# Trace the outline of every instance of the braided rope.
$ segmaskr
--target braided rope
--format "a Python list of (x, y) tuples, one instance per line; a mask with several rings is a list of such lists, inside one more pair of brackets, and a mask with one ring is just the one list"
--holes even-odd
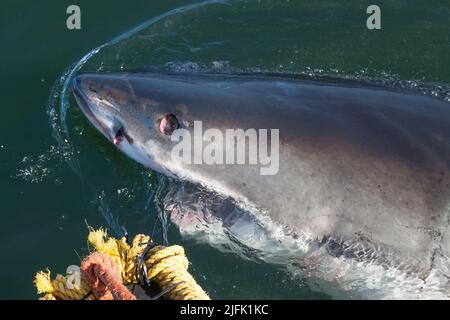
[[(135, 236), (130, 247), (124, 237), (118, 240), (108, 236), (103, 229), (95, 230), (91, 229), (88, 238), (89, 243), (97, 252), (108, 255), (111, 260), (116, 264), (124, 285), (139, 283), (138, 275), (145, 271), (146, 278), (159, 284), (168, 299), (177, 300), (209, 300), (210, 298), (187, 271), (189, 262), (182, 247), (177, 245), (167, 247), (153, 244), (149, 236), (139, 235)], [(68, 276), (58, 275), (52, 281), (50, 271), (45, 272), (41, 271), (35, 276), (35, 284), (39, 294), (43, 294), (42, 300), (67, 300), (96, 299), (89, 284), (83, 278), (79, 287), (69, 289), (67, 285)]]

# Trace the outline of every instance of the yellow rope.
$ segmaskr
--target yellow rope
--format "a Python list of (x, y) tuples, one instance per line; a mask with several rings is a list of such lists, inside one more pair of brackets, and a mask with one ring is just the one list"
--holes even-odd
[[(166, 247), (158, 245), (148, 251), (146, 255), (145, 263), (147, 270), (147, 277), (152, 280), (158, 283), (162, 290), (172, 288), (166, 295), (167, 299), (178, 300), (210, 300), (208, 296), (187, 271), (189, 263), (183, 248), (177, 245)], [(124, 237), (118, 240), (107, 236), (106, 231), (102, 229), (96, 230), (91, 229), (88, 238), (88, 242), (95, 250), (109, 255), (117, 264), (121, 270), (122, 280), (125, 285), (139, 282), (136, 276), (136, 261), (138, 257), (142, 255), (147, 246), (151, 241), (150, 237), (143, 235), (137, 235), (130, 246)], [(68, 276), (57, 275), (55, 279), (51, 280), (50, 270), (46, 272), (40, 271), (35, 278), (35, 283), (38, 293), (44, 295), (39, 299), (46, 300), (78, 300), (85, 299), (90, 300), (95, 299), (88, 284), (82, 280), (79, 287), (69, 289), (67, 285)]]

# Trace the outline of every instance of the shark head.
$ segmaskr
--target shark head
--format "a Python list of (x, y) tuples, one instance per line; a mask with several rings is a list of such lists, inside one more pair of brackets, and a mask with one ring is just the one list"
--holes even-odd
[[(179, 140), (172, 140), (174, 133), (182, 129), (194, 136), (195, 125), (199, 120), (205, 129), (223, 131), (245, 125), (246, 116), (235, 117), (239, 112), (233, 108), (240, 108), (240, 104), (233, 104), (235, 97), (227, 95), (230, 84), (226, 86), (215, 78), (210, 81), (200, 77), (187, 77), (182, 75), (110, 73), (87, 73), (77, 75), (72, 81), (72, 90), (79, 106), (92, 125), (122, 152), (143, 165), (166, 175), (174, 177), (179, 177), (210, 186), (212, 190), (238, 198), (239, 197), (221, 186), (222, 180), (216, 179), (217, 172), (225, 172), (224, 166), (193, 165), (174, 160), (171, 154)], [(234, 234), (249, 240), (253, 234), (255, 239), (260, 239), (264, 232), (249, 214), (238, 210), (229, 202), (210, 211), (209, 203), (203, 203), (207, 197), (201, 193), (198, 199), (193, 194), (189, 195), (188, 203), (196, 202), (193, 206), (186, 209), (186, 204), (178, 203), (175, 197), (171, 219), (184, 230), (196, 230), (203, 224), (223, 223), (226, 228), (234, 230)], [(256, 118), (253, 113), (247, 117)]]
[(174, 144), (170, 138), (172, 133), (177, 129), (184, 128), (189, 129), (191, 123), (186, 119), (187, 105), (183, 102), (187, 99), (169, 85), (156, 77), (144, 77), (138, 74), (116, 74), (112, 73), (94, 74), (87, 73), (78, 75), (73, 79), (72, 86), (73, 92), (79, 106), (91, 123), (112, 143), (121, 151), (145, 166), (166, 174), (171, 174), (166, 166), (170, 161), (170, 153)]
[[(196, 182), (210, 184), (212, 177), (218, 178), (217, 173), (229, 169), (236, 164), (250, 163), (254, 167), (234, 169), (243, 169), (242, 173), (258, 171), (262, 174), (272, 174), (278, 171), (278, 152), (270, 151), (271, 158), (268, 158), (267, 148), (261, 148), (261, 135), (268, 135), (264, 141), (270, 140), (270, 148), (278, 147), (278, 132), (272, 137), (272, 121), (279, 112), (273, 113), (258, 102), (261, 96), (268, 96), (263, 86), (259, 88), (257, 82), (249, 82), (247, 78), (228, 78), (218, 75), (159, 74), (152, 73), (84, 73), (73, 78), (73, 92), (80, 107), (92, 124), (111, 142), (127, 155), (145, 166), (167, 175), (183, 177)], [(284, 124), (289, 118), (281, 114), (281, 118)], [(216, 184), (223, 184), (223, 179), (219, 179)], [(241, 98), (246, 93), (251, 96)]]

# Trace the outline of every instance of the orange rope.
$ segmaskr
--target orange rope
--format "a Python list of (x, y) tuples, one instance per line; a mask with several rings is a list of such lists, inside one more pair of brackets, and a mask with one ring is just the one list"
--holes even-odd
[(91, 286), (93, 292), (97, 299), (102, 300), (136, 300), (136, 297), (123, 285), (119, 266), (114, 262), (108, 254), (97, 252), (92, 253), (83, 260), (81, 264), (81, 269), (84, 280)]

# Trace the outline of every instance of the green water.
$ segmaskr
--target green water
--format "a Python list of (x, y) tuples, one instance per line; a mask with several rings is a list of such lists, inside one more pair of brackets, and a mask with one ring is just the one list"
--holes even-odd
[[(0, 119), (0, 188), (1, 192), (0, 277), (0, 299), (37, 298), (32, 282), (36, 271), (49, 267), (56, 272), (62, 273), (69, 264), (79, 264), (79, 257), (86, 253), (86, 222), (95, 227), (103, 226), (117, 231), (117, 226), (125, 225), (130, 234), (151, 232), (158, 202), (146, 200), (161, 185), (166, 189), (175, 183), (141, 167), (118, 152), (89, 125), (69, 97), (67, 116), (60, 115), (60, 93), (63, 86), (57, 83), (68, 68), (91, 50), (141, 23), (174, 9), (198, 1), (76, 1), (82, 12), (82, 30), (71, 31), (66, 28), (66, 9), (73, 1), (33, 1), (5, 0), (0, 5), (0, 79), (2, 115)], [(448, 0), (422, 1), (376, 1), (382, 10), (382, 30), (370, 31), (365, 28), (366, 9), (373, 1), (292, 1), (241, 1), (208, 5), (173, 14), (145, 26), (142, 30), (104, 48), (83, 66), (81, 70), (113, 70), (143, 68), (153, 66), (173, 70), (220, 70), (288, 72), (316, 75), (329, 75), (362, 79), (372, 79), (395, 86), (418, 88), (424, 92), (449, 100), (450, 68), (450, 4)], [(191, 272), (213, 298), (274, 298), (299, 299), (328, 298), (323, 294), (311, 291), (305, 284), (282, 267), (269, 265), (254, 259), (244, 259), (230, 250), (223, 252), (194, 237), (183, 237), (173, 225), (169, 230), (169, 242), (183, 244), (192, 263)], [(48, 111), (57, 112), (56, 126), (49, 118)], [(55, 133), (59, 133), (63, 140), (55, 139)], [(61, 118), (66, 120), (66, 126), (60, 124)]]

